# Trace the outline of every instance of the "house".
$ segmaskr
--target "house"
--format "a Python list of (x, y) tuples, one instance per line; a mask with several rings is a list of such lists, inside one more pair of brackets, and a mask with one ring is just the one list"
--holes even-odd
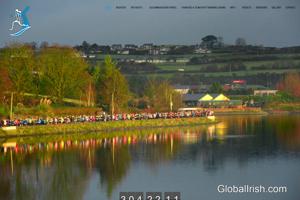
[(122, 50), (122, 44), (114, 44), (111, 46), (111, 50), (114, 51), (118, 51)]
[(201, 48), (196, 48), (194, 51), (194, 53), (199, 54), (207, 54), (211, 53), (211, 51), (207, 49), (204, 49), (200, 47)]
[(163, 55), (167, 55), (169, 52), (170, 51), (170, 47), (166, 46), (160, 46), (160, 54)]
[(149, 50), (149, 54), (152, 55), (160, 55), (160, 49), (158, 48), (152, 48), (150, 49)]
[(152, 49), (154, 45), (152, 44), (154, 43), (146, 43), (140, 46), (142, 47), (139, 48), (143, 49), (148, 50)]
[(131, 44), (125, 44), (124, 49), (129, 50), (135, 50), (139, 47), (137, 45)]
[(277, 95), (275, 94), (279, 91), (277, 90), (265, 89), (263, 90), (254, 90), (254, 96), (259, 96), (257, 95), (262, 96)]
[(129, 55), (130, 51), (129, 53), (129, 50), (122, 50), (117, 52), (119, 53), (117, 54), (128, 55)]

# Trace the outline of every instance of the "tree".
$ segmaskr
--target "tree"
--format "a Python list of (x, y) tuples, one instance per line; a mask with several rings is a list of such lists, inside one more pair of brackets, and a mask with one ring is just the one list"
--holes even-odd
[(298, 73), (289, 73), (284, 76), (284, 77), (277, 85), (277, 89), (281, 91), (284, 91), (290, 94), (295, 97), (300, 98), (300, 74)]
[(0, 103), (4, 103), (2, 104), (8, 103), (8, 96), (7, 92), (12, 90), (12, 83), (9, 77), (9, 75), (8, 68), (5, 67), (0, 64)]
[(128, 84), (126, 78), (122, 75), (120, 71), (117, 67), (117, 65), (110, 56), (107, 56), (102, 66), (96, 68), (93, 74), (96, 85), (96, 89), (98, 94), (98, 103), (105, 105), (109, 107), (109, 111), (113, 114), (119, 111), (123, 108), (127, 107), (128, 100), (130, 96), (130, 93), (128, 88)]
[(87, 73), (86, 72), (86, 77), (87, 83), (83, 88), (82, 92), (84, 96), (84, 98), (83, 98), (86, 102), (86, 106), (95, 106), (96, 95), (95, 94), (96, 92), (95, 87), (95, 83), (93, 77), (91, 76)]
[(151, 106), (156, 110), (154, 111), (172, 111), (176, 110), (182, 106), (182, 98), (181, 94), (177, 93), (173, 88), (168, 81), (159, 81), (152, 79), (150, 79), (146, 87), (145, 91), (145, 95), (149, 98)]
[(209, 90), (211, 93), (222, 93), (223, 92), (223, 88), (221, 84), (216, 82), (212, 84)]
[(216, 36), (212, 35), (208, 35), (202, 38), (202, 43), (200, 44), (204, 47), (209, 48), (213, 48), (218, 42), (218, 38)]
[(88, 42), (84, 41), (83, 42), (81, 46), (82, 46), (82, 51), (86, 54), (88, 54), (90, 49), (90, 44)]
[(235, 42), (235, 45), (238, 46), (246, 46), (246, 39), (242, 38), (237, 38)]
[(85, 78), (87, 66), (86, 62), (82, 59), (76, 51), (71, 48), (67, 47), (62, 47), (56, 46), (52, 47), (46, 48), (42, 50), (39, 59), (39, 63), (42, 68), (41, 69), (42, 79), (45, 83), (47, 94), (52, 96), (56, 98), (58, 102), (62, 102), (63, 98), (67, 96), (76, 97), (80, 91), (80, 89), (87, 83)]
[(11, 90), (16, 93), (15, 98), (16, 96), (17, 101), (21, 101), (22, 97), (25, 92), (31, 92), (34, 87), (33, 80), (36, 69), (34, 53), (31, 47), (23, 45), (17, 44), (12, 44), (4, 49), (1, 55), (1, 65), (3, 69), (2, 73), (7, 73), (9, 78), (2, 78), (2, 82), (6, 80), (10, 80), (12, 85)]
[(189, 60), (188, 64), (192, 64), (191, 65), (195, 64), (199, 64), (200, 62), (200, 61), (199, 57), (193, 57)]

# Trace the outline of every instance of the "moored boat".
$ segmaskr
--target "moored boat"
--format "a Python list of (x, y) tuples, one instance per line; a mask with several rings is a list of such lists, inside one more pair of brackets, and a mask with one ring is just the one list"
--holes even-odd
[(17, 127), (15, 126), (9, 126), (5, 127), (0, 128), (4, 131), (12, 131), (17, 129)]

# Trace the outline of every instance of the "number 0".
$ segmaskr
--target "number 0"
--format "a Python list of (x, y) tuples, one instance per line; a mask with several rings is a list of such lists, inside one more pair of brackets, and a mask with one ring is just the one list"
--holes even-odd
[(134, 197), (133, 196), (129, 196), (128, 200), (134, 200)]

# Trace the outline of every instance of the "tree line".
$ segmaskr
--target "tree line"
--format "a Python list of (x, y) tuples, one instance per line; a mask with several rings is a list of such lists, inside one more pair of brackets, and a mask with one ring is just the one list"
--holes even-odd
[[(168, 105), (178, 101), (174, 99), (179, 97), (173, 89), (168, 81), (161, 82), (154, 79), (146, 83), (143, 89), (145, 92), (138, 94), (130, 91), (127, 79), (121, 72), (119, 65), (110, 56), (106, 56), (104, 62), (97, 63), (95, 66), (89, 66), (80, 53), (71, 47), (55, 45), (51, 46), (46, 45), (38, 50), (29, 45), (19, 44), (12, 44), (0, 50), (0, 87), (1, 107), (9, 106), (12, 93), (14, 98), (13, 104), (26, 104), (25, 97), (29, 95), (34, 99), (38, 99), (45, 96), (49, 98), (55, 103), (60, 105), (64, 105), (64, 99), (67, 98), (84, 101), (86, 106), (96, 106), (112, 113), (124, 111), (128, 111), (128, 102), (133, 99), (140, 98), (145, 100), (147, 108), (158, 109), (156, 111), (173, 109)], [(153, 92), (146, 92), (150, 86), (152, 87)], [(157, 95), (163, 92), (165, 96)], [(154, 88), (152, 84), (156, 84)], [(31, 107), (33, 103), (28, 105)], [(174, 106), (180, 105), (176, 103)]]

